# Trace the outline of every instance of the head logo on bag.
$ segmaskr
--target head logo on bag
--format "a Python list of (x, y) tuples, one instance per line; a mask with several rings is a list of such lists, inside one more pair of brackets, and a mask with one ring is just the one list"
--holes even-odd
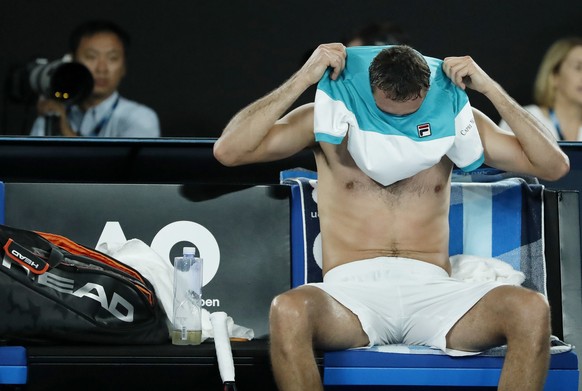
[(99, 284), (89, 282), (75, 290), (75, 280), (58, 276), (58, 275), (48, 272), (38, 277), (38, 283), (51, 288), (59, 292), (75, 296), (79, 298), (87, 297), (98, 302), (100, 306), (121, 321), (129, 323), (133, 322), (134, 306), (115, 291), (111, 296), (111, 302), (108, 301), (108, 296), (103, 286)]
[(16, 243), (12, 239), (8, 239), (3, 248), (7, 256), (8, 256), (13, 260), (20, 264), (26, 268), (31, 272), (35, 274), (42, 274), (46, 272), (49, 268), (49, 264), (28, 250), (24, 247)]

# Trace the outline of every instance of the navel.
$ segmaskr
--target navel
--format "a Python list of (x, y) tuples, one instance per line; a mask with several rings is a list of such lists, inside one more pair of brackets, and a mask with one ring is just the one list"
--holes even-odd
[(354, 182), (352, 181), (350, 181), (346, 183), (345, 187), (350, 190), (354, 188)]

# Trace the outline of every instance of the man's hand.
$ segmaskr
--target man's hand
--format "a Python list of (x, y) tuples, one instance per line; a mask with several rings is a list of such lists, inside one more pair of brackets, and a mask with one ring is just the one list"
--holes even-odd
[(75, 137), (79, 135), (71, 128), (68, 120), (66, 106), (62, 103), (55, 100), (40, 97), (37, 103), (37, 111), (39, 116), (52, 115), (57, 115), (59, 118), (59, 130), (61, 135), (68, 137)]
[(327, 44), (321, 44), (312, 54), (303, 66), (299, 72), (302, 76), (308, 85), (316, 84), (321, 78), (328, 67), (332, 67), (333, 71), (331, 75), (332, 80), (336, 80), (339, 75), (343, 70), (345, 66), (346, 54), (346, 50), (344, 45), (340, 43), (331, 43)]
[(468, 56), (462, 57), (448, 57), (444, 59), (443, 70), (453, 83), (463, 89), (467, 87), (485, 95), (494, 106), (500, 115), (511, 127), (513, 134), (502, 131), (493, 121), (478, 110), (473, 109), (475, 119), (479, 133), (485, 152), (485, 163), (489, 166), (506, 171), (527, 174), (546, 180), (557, 180), (569, 171), (569, 161), (567, 155), (563, 153), (551, 132), (537, 119), (522, 107), (496, 82), (492, 79)]
[(486, 95), (495, 83), (475, 62), (470, 56), (465, 56), (463, 57), (448, 57), (444, 59), (443, 65), (443, 69), (446, 75), (458, 86), (463, 89), (467, 87)]
[(37, 103), (37, 109), (38, 115), (43, 116), (49, 114), (56, 114), (62, 117), (66, 117), (66, 108), (64, 104), (54, 100), (45, 98), (44, 97), (40, 97)]

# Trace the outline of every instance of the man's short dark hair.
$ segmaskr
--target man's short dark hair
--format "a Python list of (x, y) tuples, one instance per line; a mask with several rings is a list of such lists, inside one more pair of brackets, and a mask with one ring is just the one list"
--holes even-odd
[(406, 45), (396, 45), (382, 50), (373, 60), (369, 68), (370, 82), (372, 89), (378, 89), (384, 92), (389, 99), (402, 102), (419, 97), (422, 90), (427, 90), (430, 85), (430, 68), (422, 55), (412, 48)]
[(71, 33), (69, 39), (69, 49), (72, 54), (75, 54), (80, 44), (82, 38), (105, 32), (114, 34), (119, 38), (123, 45), (125, 54), (127, 54), (130, 44), (130, 36), (125, 30), (118, 25), (110, 21), (104, 20), (92, 20), (85, 22), (75, 28)]

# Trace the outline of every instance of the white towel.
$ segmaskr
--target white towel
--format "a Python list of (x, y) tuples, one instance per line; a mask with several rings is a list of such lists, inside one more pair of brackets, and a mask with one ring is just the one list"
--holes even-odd
[(514, 285), (521, 285), (525, 280), (525, 274), (516, 270), (508, 263), (492, 258), (487, 258), (470, 255), (456, 255), (450, 257), (452, 269), (451, 277), (466, 281), (498, 281)]
[(138, 239), (132, 239), (122, 243), (118, 242), (101, 242), (96, 249), (124, 263), (140, 272), (153, 286), (155, 290), (156, 296), (167, 316), (167, 320), (171, 326), (173, 307), (173, 266), (168, 262), (163, 259), (145, 243)]

